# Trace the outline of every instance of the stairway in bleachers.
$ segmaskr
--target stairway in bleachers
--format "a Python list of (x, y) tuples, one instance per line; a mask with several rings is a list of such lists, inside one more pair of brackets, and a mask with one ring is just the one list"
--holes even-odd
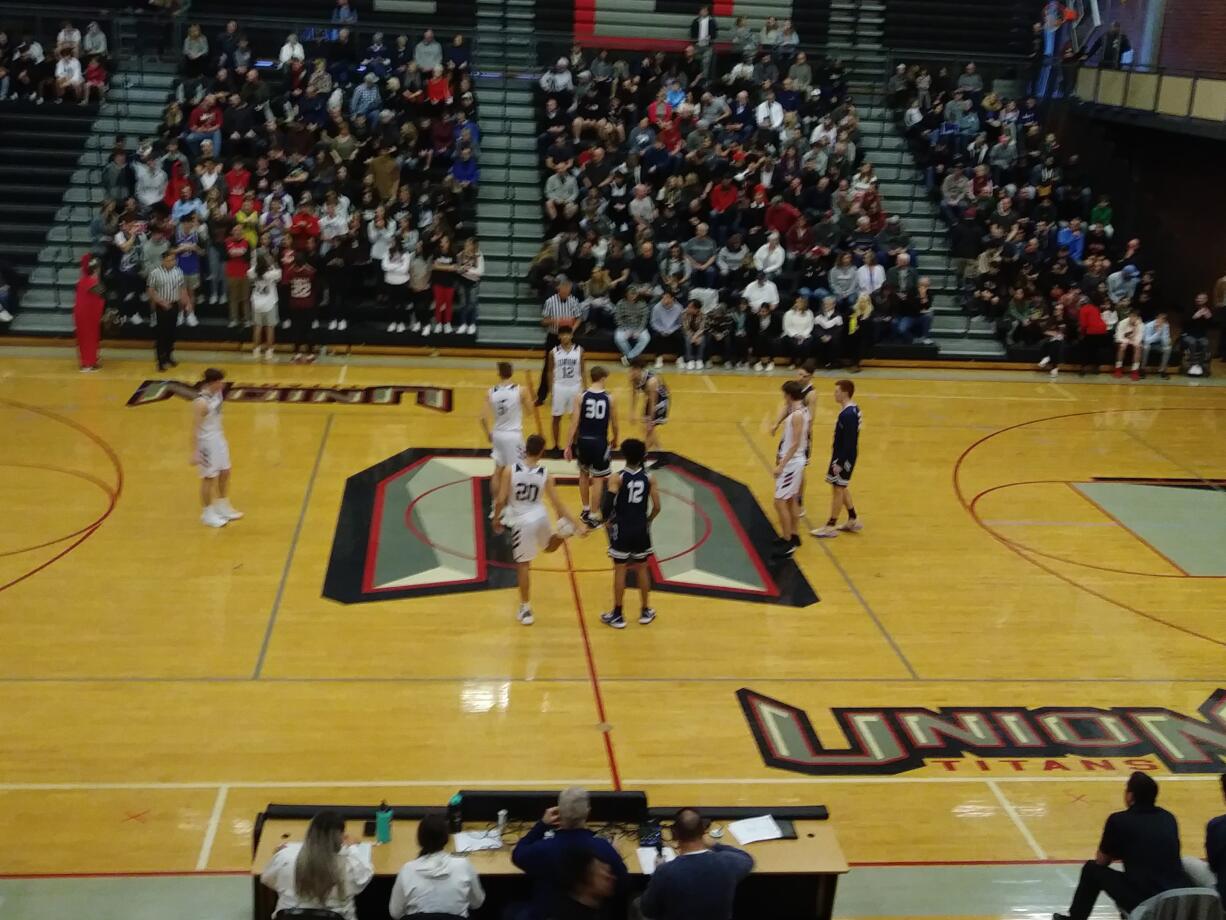
[(0, 237), (4, 250), (30, 268), (28, 286), (12, 328), (16, 333), (65, 334), (72, 330), (71, 314), (80, 258), (91, 246), (89, 226), (101, 201), (100, 174), (117, 136), (124, 135), (130, 152), (141, 138), (155, 134), (173, 81), (173, 66), (134, 62), (127, 72), (115, 75), (104, 106), (45, 105), (30, 113), (6, 113), (0, 124), (0, 199), (14, 204), (5, 208)]
[(542, 183), (536, 156), (535, 80), (537, 52), (533, 23), (533, 0), (478, 0), (478, 61), (477, 90), (480, 102), (479, 121), (482, 132), (481, 157), (481, 182), (478, 192), (478, 234), (486, 261), (486, 272), (480, 288), (480, 319), (477, 340), (483, 344), (534, 344), (540, 341), (539, 309), (530, 290), (521, 282), (544, 237), (541, 219)]
[(931, 335), (943, 357), (971, 359), (1003, 357), (1004, 351), (996, 340), (991, 324), (981, 319), (967, 320), (957, 302), (958, 290), (948, 252), (945, 226), (923, 183), (923, 177), (897, 131), (890, 111), (881, 104), (881, 89), (887, 76), (889, 57), (885, 49), (887, 5), (894, 0), (831, 0), (828, 55), (847, 60), (852, 96), (856, 100), (865, 158), (874, 165), (887, 211), (900, 215), (905, 229), (912, 237), (919, 273), (932, 279), (935, 316)]

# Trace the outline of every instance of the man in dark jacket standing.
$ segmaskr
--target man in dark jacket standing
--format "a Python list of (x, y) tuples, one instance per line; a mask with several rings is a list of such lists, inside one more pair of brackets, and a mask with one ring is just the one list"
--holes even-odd
[[(1182, 866), (1177, 821), (1171, 813), (1155, 805), (1159, 787), (1147, 773), (1135, 772), (1128, 778), (1124, 798), (1126, 810), (1114, 813), (1107, 818), (1096, 858), (1083, 864), (1079, 881), (1068, 914), (1054, 914), (1054, 920), (1087, 920), (1100, 893), (1106, 891), (1121, 911), (1129, 912), (1149, 898), (1168, 890), (1187, 886), (1189, 882)], [(1110, 868), (1114, 861), (1123, 862), (1124, 872)]]
[(755, 861), (743, 850), (719, 844), (708, 844), (706, 837), (707, 822), (694, 810), (686, 808), (678, 812), (672, 826), (672, 834), (676, 844), (677, 856), (674, 860), (656, 867), (640, 903), (641, 912), (651, 920), (731, 920), (737, 886), (752, 870)]
[(713, 46), (718, 36), (718, 24), (708, 5), (704, 5), (699, 8), (697, 16), (692, 20), (690, 28), (690, 38), (700, 55), (704, 79), (710, 80), (713, 54)]

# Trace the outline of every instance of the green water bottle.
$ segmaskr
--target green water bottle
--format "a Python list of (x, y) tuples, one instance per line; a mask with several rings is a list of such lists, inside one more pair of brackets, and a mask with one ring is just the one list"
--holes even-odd
[(375, 813), (375, 819), (376, 831), (375, 835), (377, 844), (391, 843), (393, 812), (384, 800)]

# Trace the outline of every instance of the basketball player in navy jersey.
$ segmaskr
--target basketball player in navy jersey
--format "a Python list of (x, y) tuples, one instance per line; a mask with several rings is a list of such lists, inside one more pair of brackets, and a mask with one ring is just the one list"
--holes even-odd
[[(565, 460), (578, 460), (579, 470), (578, 485), (582, 508), (580, 519), (588, 528), (596, 528), (599, 524), (591, 511), (591, 507), (601, 508), (606, 483), (611, 471), (611, 450), (616, 449), (619, 438), (619, 429), (612, 396), (606, 389), (607, 369), (596, 365), (589, 372), (590, 386), (575, 397), (571, 412), (571, 425), (565, 452)], [(592, 479), (597, 480), (597, 488), (593, 490)], [(613, 434), (610, 440), (610, 426)]]
[[(668, 386), (659, 375), (647, 368), (643, 359), (637, 358), (632, 362), (629, 374), (632, 387), (631, 414), (635, 412), (638, 394), (642, 391), (644, 398), (643, 420), (645, 429), (644, 439), (647, 451), (659, 450), (659, 428), (667, 422), (670, 405), (670, 395)], [(658, 466), (664, 461), (657, 459), (656, 465)]]
[(649, 625), (657, 617), (650, 605), (650, 571), (647, 563), (653, 552), (649, 525), (660, 512), (659, 494), (656, 483), (644, 468), (647, 447), (642, 440), (631, 438), (624, 442), (622, 449), (626, 467), (609, 480), (603, 503), (603, 514), (609, 538), (608, 554), (614, 563), (614, 605), (612, 610), (601, 615), (602, 623), (616, 629), (625, 629), (623, 606), (627, 567), (634, 567), (641, 600), (640, 625)]
[[(557, 550), (568, 536), (585, 533), (560, 501), (554, 482), (541, 461), (545, 446), (544, 437), (534, 433), (525, 443), (523, 460), (515, 462), (507, 475), (500, 480), (492, 518), (492, 529), (495, 534), (501, 533), (505, 522), (511, 529), (514, 560), (516, 564), (520, 604), (516, 617), (523, 626), (533, 625), (534, 619), (530, 604), (530, 564), (539, 552), (551, 553)], [(556, 527), (551, 528), (545, 503), (547, 497), (558, 518)], [(508, 513), (504, 522), (504, 510)]]
[[(809, 413), (809, 427), (807, 432), (805, 470), (802, 476), (798, 498), (799, 517), (804, 518), (806, 514), (804, 503), (805, 490), (807, 483), (807, 468), (812, 458), (812, 429), (815, 406), (815, 392), (812, 380), (816, 362), (811, 359), (797, 367), (795, 380), (801, 385), (802, 403)], [(772, 431), (772, 435), (776, 434), (790, 412), (786, 398)]]
[[(813, 536), (824, 538), (837, 537), (840, 531), (854, 533), (863, 530), (848, 487), (857, 459), (861, 417), (860, 409), (853, 401), (855, 387), (852, 381), (844, 379), (836, 382), (834, 394), (835, 402), (840, 408), (835, 428), (832, 456), (826, 479), (832, 486), (832, 496), (830, 516), (825, 525), (810, 531)], [(843, 508), (847, 509), (848, 519), (843, 525), (838, 525), (838, 519)]]

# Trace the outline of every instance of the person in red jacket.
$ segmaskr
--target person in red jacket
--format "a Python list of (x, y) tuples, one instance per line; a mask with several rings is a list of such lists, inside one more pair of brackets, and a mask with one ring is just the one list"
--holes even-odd
[(230, 326), (235, 328), (240, 322), (250, 326), (250, 281), (247, 274), (251, 263), (252, 248), (245, 235), (242, 227), (236, 223), (232, 227), (229, 235), (225, 238), (223, 247), (225, 256), (224, 271), (226, 280)]
[(766, 210), (764, 217), (764, 225), (768, 231), (778, 232), (781, 238), (786, 238), (789, 232), (800, 217), (800, 212), (796, 207), (779, 196), (775, 196)]
[(723, 245), (736, 216), (736, 207), (741, 190), (733, 183), (730, 175), (726, 174), (710, 190), (708, 197), (711, 211), (709, 221), (713, 237), (719, 245)]
[(93, 372), (99, 369), (98, 347), (100, 335), (100, 325), (104, 304), (102, 289), (100, 260), (92, 254), (82, 256), (79, 278), (76, 287), (73, 315), (81, 372)]
[(227, 202), (230, 214), (236, 214), (242, 206), (245, 194), (251, 186), (251, 174), (241, 159), (235, 159), (231, 167), (224, 175), (225, 185), (228, 197)]
[(1110, 336), (1105, 322), (1098, 306), (1088, 301), (1082, 304), (1078, 312), (1078, 326), (1081, 337), (1082, 357), (1082, 367), (1079, 374), (1084, 375), (1088, 369), (1098, 374), (1104, 349), (1110, 345)]
[(290, 231), (293, 247), (297, 251), (303, 251), (309, 249), (311, 240), (318, 242), (321, 234), (320, 222), (314, 213), (314, 208), (307, 204), (302, 204), (295, 212), (291, 222)]
[(189, 132), (186, 139), (195, 152), (196, 156), (200, 155), (201, 143), (205, 140), (211, 140), (214, 157), (220, 157), (222, 140), (221, 131), (221, 112), (216, 104), (213, 96), (207, 95), (192, 111), (188, 120)]

